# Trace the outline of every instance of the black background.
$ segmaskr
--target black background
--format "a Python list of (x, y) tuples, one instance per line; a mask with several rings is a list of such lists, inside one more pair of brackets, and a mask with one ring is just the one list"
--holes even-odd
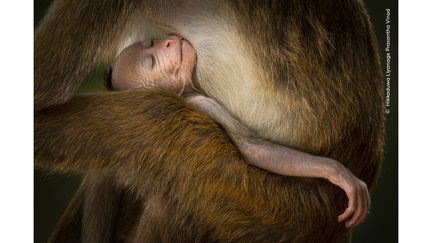
[[(398, 46), (398, 4), (397, 0), (378, 1), (368, 0), (364, 2), (368, 10), (379, 42), (383, 71), (385, 66), (384, 51), (386, 34), (385, 29), (386, 8), (391, 9), (392, 64), (391, 97), (391, 113), (386, 116), (386, 139), (385, 160), (379, 182), (372, 192), (372, 203), (371, 212), (366, 221), (354, 230), (353, 243), (368, 243), (383, 242), (390, 243), (397, 242), (398, 224), (398, 138), (397, 130), (398, 126), (398, 96), (398, 81), (397, 77), (398, 69), (398, 58), (397, 54)], [(81, 176), (75, 175), (55, 175), (35, 170), (34, 189), (35, 193), (34, 204), (34, 221), (35, 243), (46, 242), (52, 230), (81, 181)], [(35, 0), (34, 17), (35, 26), (45, 13), (52, 0)], [(100, 76), (100, 72), (95, 72), (89, 80), (83, 86), (82, 91), (98, 90), (101, 86), (100, 82), (95, 82)]]

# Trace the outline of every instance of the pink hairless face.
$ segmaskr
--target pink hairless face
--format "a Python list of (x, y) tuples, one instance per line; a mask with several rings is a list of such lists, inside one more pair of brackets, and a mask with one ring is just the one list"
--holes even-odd
[(111, 79), (112, 79), (111, 85), (114, 90), (125, 90), (143, 88), (160, 88), (175, 91), (179, 91), (192, 88), (192, 75), (196, 62), (196, 52), (192, 45), (185, 39), (175, 35), (171, 35), (155, 44), (151, 41), (137, 43), (126, 48), (121, 52), (113, 67)]

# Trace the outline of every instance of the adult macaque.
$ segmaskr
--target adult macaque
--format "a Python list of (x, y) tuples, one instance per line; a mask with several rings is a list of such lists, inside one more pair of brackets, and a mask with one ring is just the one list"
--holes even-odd
[[(128, 221), (132, 227), (116, 222), (113, 239), (162, 239), (168, 241), (191, 241), (348, 242), (351, 232), (337, 222), (337, 216), (345, 210), (346, 202), (343, 192), (323, 180), (277, 176), (247, 165), (229, 139), (213, 121), (173, 94), (147, 89), (72, 97), (80, 83), (96, 64), (106, 61), (132, 43), (159, 37), (168, 33), (176, 33), (188, 39), (196, 50), (198, 58), (193, 85), (217, 101), (239, 121), (260, 137), (299, 151), (339, 161), (370, 187), (377, 177), (382, 157), (383, 125), (381, 73), (373, 34), (366, 12), (359, 1), (343, 0), (323, 1), (113, 1), (94, 2), (56, 1), (35, 34), (35, 163), (60, 171), (90, 171), (109, 170), (115, 183), (130, 192), (135, 192), (146, 206), (134, 214), (119, 213), (118, 222)], [(77, 195), (75, 206), (80, 207), (83, 198)], [(78, 222), (78, 213), (67, 222)], [(166, 202), (159, 209), (154, 200)], [(362, 212), (357, 211), (352, 219), (360, 217)], [(161, 26), (159, 31), (150, 27)]]

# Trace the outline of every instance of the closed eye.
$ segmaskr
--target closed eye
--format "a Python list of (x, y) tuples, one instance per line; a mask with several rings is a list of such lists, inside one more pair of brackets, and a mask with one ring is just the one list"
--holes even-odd
[(153, 69), (156, 63), (155, 57), (153, 53), (151, 56), (151, 65), (152, 69)]
[(153, 47), (154, 43), (154, 40), (150, 39), (151, 40), (146, 40), (142, 42), (145, 48), (148, 48)]

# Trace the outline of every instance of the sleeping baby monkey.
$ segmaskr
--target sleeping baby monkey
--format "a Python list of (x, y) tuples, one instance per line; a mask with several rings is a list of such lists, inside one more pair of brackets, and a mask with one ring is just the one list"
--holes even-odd
[(313, 155), (263, 140), (255, 136), (253, 132), (236, 119), (221, 105), (215, 100), (204, 95), (194, 86), (192, 78), (197, 58), (194, 47), (184, 38), (175, 35), (171, 35), (155, 44), (151, 41), (137, 43), (128, 47), (121, 52), (113, 66), (111, 76), (108, 80), (108, 88), (112, 90), (127, 90), (145, 88), (153, 88), (162, 89), (182, 95), (187, 103), (191, 104), (210, 117), (224, 128), (227, 134), (232, 140), (248, 163), (265, 170), (281, 175), (303, 177), (313, 177), (324, 178), (343, 189), (349, 198), (348, 208), (337, 218), (339, 222), (346, 221), (346, 227), (355, 227), (366, 217), (370, 204), (370, 199), (366, 184), (350, 172), (347, 168), (337, 161), (329, 158)]

